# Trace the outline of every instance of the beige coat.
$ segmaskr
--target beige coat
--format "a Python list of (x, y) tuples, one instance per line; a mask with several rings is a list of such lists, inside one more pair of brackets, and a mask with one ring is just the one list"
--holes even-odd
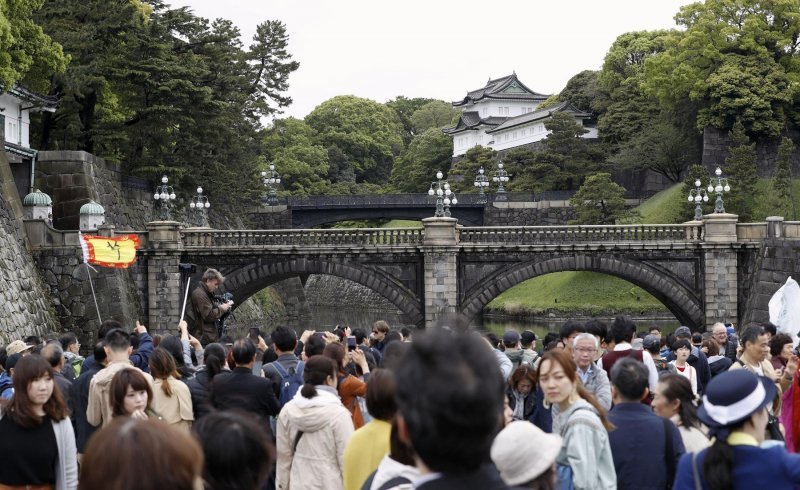
[[(777, 373), (769, 360), (764, 360), (760, 362), (760, 366), (765, 376), (775, 381), (777, 388), (777, 394), (773, 404), (769, 406), (770, 413), (776, 416), (780, 415), (781, 396), (784, 391), (789, 388), (791, 382), (791, 378), (788, 379), (784, 376), (777, 377)], [(754, 374), (758, 374), (745, 362), (744, 366), (739, 361), (735, 361), (728, 370), (746, 369)]]
[[(308, 400), (298, 391), (295, 397), (285, 405), (278, 417), (277, 430), (277, 450), (276, 489), (281, 490), (343, 490), (344, 452), (347, 442), (354, 430), (351, 414), (342, 404), (334, 389), (324, 386), (316, 386), (318, 395)], [(299, 430), (303, 432), (295, 451), (293, 447)]]
[[(114, 375), (118, 372), (124, 369), (139, 369), (127, 362), (115, 362), (100, 370), (92, 379), (90, 383), (88, 404), (87, 409), (87, 421), (94, 426), (107, 425), (112, 420), (112, 412), (110, 396), (110, 385)], [(150, 374), (142, 372), (150, 385), (152, 390), (153, 380)]]
[(154, 397), (152, 405), (152, 409), (161, 417), (163, 421), (177, 428), (183, 429), (188, 432), (194, 419), (191, 395), (188, 386), (178, 379), (173, 378), (169, 380), (169, 385), (172, 391), (172, 395), (167, 397), (162, 388), (164, 380), (159, 379), (155, 379), (153, 391)]

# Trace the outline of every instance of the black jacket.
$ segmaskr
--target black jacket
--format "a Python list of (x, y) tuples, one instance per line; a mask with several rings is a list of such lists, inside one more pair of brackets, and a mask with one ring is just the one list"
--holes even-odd
[(250, 368), (243, 367), (237, 367), (230, 372), (217, 375), (211, 384), (210, 402), (213, 407), (221, 410), (230, 409), (243, 409), (265, 419), (271, 416), (276, 416), (280, 410), (278, 400), (275, 395), (270, 381), (253, 374)]
[[(210, 412), (212, 408), (209, 401), (211, 386), (208, 371), (204, 365), (195, 374), (195, 376), (185, 381), (190, 391), (194, 417), (195, 421)], [(225, 373), (219, 373), (220, 376)]]
[(78, 453), (83, 453), (86, 444), (90, 437), (98, 428), (88, 423), (87, 414), (90, 383), (93, 377), (104, 367), (94, 362), (88, 369), (85, 364), (80, 375), (72, 385), (70, 397), (71, 409), (71, 419), (76, 436), (76, 444)]
[(418, 490), (505, 490), (513, 488), (504, 483), (495, 467), (490, 464), (485, 464), (477, 470), (468, 472), (449, 473), (445, 473), (440, 477), (415, 487)]

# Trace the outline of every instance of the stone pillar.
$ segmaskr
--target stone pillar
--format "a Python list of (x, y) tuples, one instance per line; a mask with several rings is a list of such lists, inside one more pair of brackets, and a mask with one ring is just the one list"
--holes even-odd
[(704, 301), (705, 323), (704, 327), (708, 327), (716, 322), (731, 323), (738, 324), (738, 262), (736, 248), (724, 244), (735, 244), (737, 240), (736, 227), (738, 216), (730, 214), (709, 214), (704, 217), (704, 242), (709, 245), (704, 246), (704, 257), (703, 261), (704, 275)]
[(181, 277), (179, 266), (182, 248), (179, 222), (160, 221), (148, 223), (147, 277), (148, 327), (151, 333), (162, 333), (176, 331), (178, 322), (180, 318), (183, 299), (181, 288)]
[(457, 280), (457, 263), (458, 241), (457, 218), (428, 218), (422, 220), (425, 232), (422, 250), (424, 255), (424, 300), (425, 328), (435, 327), (440, 320), (457, 312), (458, 301)]
[(771, 216), (766, 218), (767, 226), (767, 238), (783, 238), (784, 234), (783, 231), (783, 227), (784, 217), (775, 216)]

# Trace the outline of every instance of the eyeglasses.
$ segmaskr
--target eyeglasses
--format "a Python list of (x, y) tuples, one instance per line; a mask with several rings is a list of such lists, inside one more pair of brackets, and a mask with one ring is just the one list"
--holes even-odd
[(596, 348), (586, 347), (575, 348), (578, 352), (592, 353), (597, 351), (597, 349)]

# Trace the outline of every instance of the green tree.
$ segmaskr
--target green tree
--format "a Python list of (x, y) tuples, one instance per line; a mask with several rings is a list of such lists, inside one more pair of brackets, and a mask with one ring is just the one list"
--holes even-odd
[(538, 161), (536, 152), (524, 147), (518, 147), (508, 151), (503, 159), (507, 172), (513, 176), (509, 181), (507, 189), (514, 192), (529, 192), (536, 193), (553, 189), (557, 181), (560, 172), (559, 168), (547, 161)]
[(777, 211), (778, 215), (786, 217), (788, 221), (797, 219), (796, 204), (793, 188), (790, 157), (794, 151), (795, 146), (791, 139), (783, 137), (778, 149), (777, 162), (775, 173), (773, 179), (773, 184), (775, 200), (774, 207)]
[(444, 174), (448, 174), (452, 160), (453, 144), (452, 138), (442, 133), (440, 129), (433, 127), (413, 138), (406, 150), (395, 160), (391, 175), (391, 184), (393, 191), (414, 193), (426, 192), (437, 171), (441, 170)]
[[(463, 158), (453, 165), (450, 172), (445, 175), (453, 190), (457, 193), (475, 193), (479, 191), (474, 186), (474, 178), (480, 167), (483, 167), (490, 179), (497, 167), (497, 153), (495, 150), (478, 145), (468, 149)], [(493, 192), (496, 187), (491, 187)]]
[(263, 156), (262, 169), (266, 170), (267, 161), (273, 161), (282, 177), (282, 186), (284, 191), (296, 195), (304, 195), (314, 193), (322, 194), (327, 193), (326, 187), (331, 184), (327, 179), (329, 168), (328, 153), (324, 147), (315, 143), (314, 139), (315, 133), (304, 121), (294, 118), (276, 119), (272, 127), (264, 132), (261, 152)]
[(441, 128), (452, 125), (461, 112), (448, 103), (443, 101), (434, 100), (424, 105), (418, 109), (411, 115), (410, 120), (411, 125), (414, 135), (420, 135), (427, 130), (431, 128), (441, 129)]
[(621, 221), (632, 221), (636, 216), (634, 212), (625, 207), (625, 188), (611, 180), (611, 175), (607, 173), (597, 173), (587, 177), (584, 183), (570, 201), (571, 206), (575, 209), (577, 219), (571, 221), (570, 224), (603, 225), (614, 224)]
[(415, 130), (411, 121), (411, 117), (415, 112), (428, 103), (436, 101), (436, 99), (426, 98), (408, 98), (403, 96), (399, 96), (394, 99), (387, 102), (386, 106), (395, 111), (402, 126), (402, 136), (404, 145), (408, 145), (413, 137), (418, 134)]
[(729, 134), (730, 145), (728, 155), (725, 160), (728, 180), (732, 190), (728, 195), (724, 196), (726, 212), (739, 215), (739, 222), (751, 221), (756, 188), (758, 177), (756, 165), (755, 143), (751, 142), (745, 131), (744, 126), (739, 120), (735, 122)]
[(288, 79), (290, 74), (299, 68), (299, 63), (293, 60), (287, 50), (288, 44), (288, 36), (285, 23), (275, 20), (269, 20), (258, 25), (251, 45), (245, 56), (245, 60), (250, 70), (248, 81), (250, 85), (249, 95), (251, 95), (248, 108), (254, 115), (262, 117), (276, 113), (281, 108), (289, 106), (292, 102), (292, 98), (284, 94), (289, 88)]
[(49, 88), (49, 78), (54, 73), (63, 72), (68, 62), (68, 57), (64, 55), (62, 47), (43, 31), (42, 27), (36, 22), (35, 14), (42, 7), (44, 0), (0, 0), (0, 83), (6, 90), (22, 80), (34, 90), (45, 91)]
[(349, 181), (348, 175), (353, 175), (356, 182), (367, 182), (384, 185), (389, 179), (394, 158), (403, 150), (402, 127), (396, 113), (385, 105), (366, 99), (350, 96), (338, 96), (324, 102), (317, 107), (305, 118), (305, 122), (316, 132), (319, 143), (329, 151), (331, 167), (336, 169), (336, 175), (332, 176), (332, 181)]
[(546, 129), (550, 132), (544, 141), (544, 150), (535, 154), (535, 161), (539, 169), (545, 171), (552, 170), (552, 179), (554, 190), (567, 190), (576, 188), (583, 180), (585, 176), (598, 170), (602, 154), (599, 148), (593, 148), (587, 140), (581, 137), (588, 132), (571, 114), (565, 112), (556, 112), (545, 123)]
[(700, 156), (700, 149), (696, 139), (689, 135), (669, 121), (659, 120), (644, 127), (618, 150), (617, 154), (611, 157), (611, 162), (626, 169), (643, 170), (651, 170), (662, 175), (672, 182), (678, 182), (691, 161), (697, 161)]
[(600, 71), (585, 70), (571, 77), (565, 87), (557, 96), (560, 102), (568, 101), (581, 110), (589, 112), (597, 112), (597, 107), (603, 107), (602, 103), (597, 100), (605, 96), (599, 86), (599, 81)]

